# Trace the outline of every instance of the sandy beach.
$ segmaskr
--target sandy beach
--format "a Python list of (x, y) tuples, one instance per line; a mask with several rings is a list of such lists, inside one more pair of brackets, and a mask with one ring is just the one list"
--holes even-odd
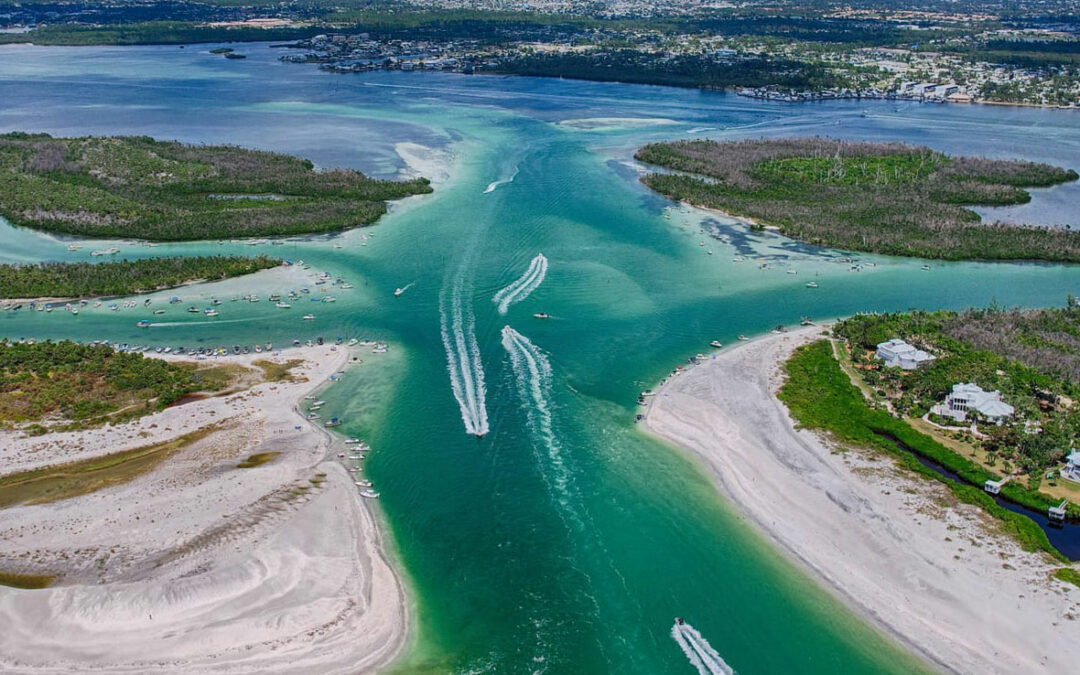
[[(0, 569), (9, 572), (58, 574), (57, 584), (42, 590), (21, 590), (0, 586), (0, 673), (145, 672), (226, 673), (368, 673), (386, 666), (400, 653), (408, 634), (410, 610), (402, 583), (388, 561), (372, 503), (362, 499), (337, 454), (341, 442), (300, 416), (297, 404), (348, 364), (350, 350), (326, 345), (232, 359), (241, 365), (259, 359), (305, 361), (293, 371), (296, 382), (265, 382), (235, 394), (190, 402), (117, 426), (31, 438), (0, 436), (0, 464), (7, 473), (151, 445), (209, 426), (213, 430), (128, 482), (52, 503), (19, 505), (0, 511)], [(236, 464), (253, 453), (281, 453), (268, 463), (244, 470)]]
[(644, 424), (652, 433), (694, 454), (710, 470), (723, 494), (771, 540), (854, 609), (942, 670), (966, 673), (1074, 673), (1080, 656), (1075, 618), (1080, 615), (1080, 589), (1049, 577), (1058, 566), (1046, 556), (1022, 551), (1013, 540), (997, 532), (995, 522), (976, 507), (957, 502), (944, 487), (901, 470), (892, 459), (863, 450), (840, 452), (813, 432), (797, 429), (775, 394), (782, 381), (781, 365), (796, 347), (820, 336), (821, 327), (811, 327), (742, 343), (667, 381), (653, 399)]

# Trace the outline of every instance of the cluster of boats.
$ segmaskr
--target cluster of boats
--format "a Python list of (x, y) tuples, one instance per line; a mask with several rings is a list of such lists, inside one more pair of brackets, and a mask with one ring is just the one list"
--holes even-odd
[(360, 478), (358, 474), (362, 473), (363, 469), (360, 463), (368, 457), (365, 453), (370, 453), (371, 449), (369, 445), (362, 440), (354, 437), (346, 439), (347, 452), (338, 453), (339, 458), (353, 463), (352, 465), (346, 464), (346, 469), (356, 477), (354, 484), (359, 490), (362, 497), (374, 500), (380, 496), (378, 492), (373, 490), (371, 481)]

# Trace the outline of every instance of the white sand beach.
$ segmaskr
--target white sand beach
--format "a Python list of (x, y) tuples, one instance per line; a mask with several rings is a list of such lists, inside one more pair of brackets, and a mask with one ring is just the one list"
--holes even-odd
[[(0, 673), (149, 672), (220, 673), (351, 673), (376, 671), (394, 660), (406, 642), (411, 613), (401, 581), (388, 561), (372, 504), (362, 499), (345, 467), (335, 457), (340, 443), (301, 416), (296, 404), (349, 362), (348, 349), (325, 346), (235, 358), (235, 362), (302, 359), (297, 382), (264, 382), (240, 393), (190, 402), (118, 426), (32, 438), (0, 437), (0, 464), (6, 473), (150, 445), (216, 424), (215, 431), (186, 446), (129, 482), (53, 503), (13, 506), (0, 512), (0, 568), (8, 572), (59, 574), (58, 583), (43, 590), (21, 590), (0, 586)], [(236, 467), (249, 454), (279, 452), (269, 463), (246, 469)]]
[(671, 379), (659, 389), (645, 417), (648, 430), (696, 455), (715, 477), (719, 488), (764, 534), (855, 609), (941, 669), (965, 673), (1075, 673), (1080, 659), (1080, 625), (1080, 589), (1048, 577), (1058, 565), (1042, 554), (1025, 553), (1014, 541), (996, 531), (995, 521), (974, 506), (958, 503), (944, 487), (899, 468), (892, 459), (865, 451), (838, 452), (813, 432), (795, 429), (785, 406), (774, 396), (782, 380), (781, 365), (797, 346), (817, 338), (823, 329), (811, 327), (738, 345)]

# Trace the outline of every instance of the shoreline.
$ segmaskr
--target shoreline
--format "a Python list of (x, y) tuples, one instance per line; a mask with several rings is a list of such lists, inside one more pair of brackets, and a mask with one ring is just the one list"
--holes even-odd
[[(0, 569), (61, 573), (58, 584), (29, 592), (0, 585), (0, 618), (7, 628), (0, 636), (0, 669), (12, 673), (188, 671), (230, 674), (290, 672), (350, 673), (380, 671), (399, 658), (411, 640), (414, 611), (377, 508), (361, 497), (343, 463), (333, 456), (345, 446), (341, 438), (301, 415), (302, 400), (327, 386), (331, 376), (351, 363), (351, 350), (329, 345), (286, 350), (280, 355), (252, 354), (228, 359), (243, 366), (262, 359), (285, 361), (302, 358), (295, 382), (263, 382), (228, 396), (192, 401), (116, 426), (30, 438), (0, 437), (0, 457), (9, 473), (144, 446), (211, 426), (217, 430), (169, 455), (162, 463), (124, 483), (55, 502), (7, 507), (0, 529)], [(271, 461), (251, 469), (237, 469), (236, 461), (264, 451), (278, 453)]]
[(645, 414), (644, 431), (688, 453), (712, 475), (720, 492), (764, 537), (847, 606), (936, 668), (962, 672), (1066, 672), (1080, 655), (1080, 651), (1066, 625), (1077, 610), (1078, 590), (1048, 577), (1057, 566), (1038, 554), (1024, 552), (979, 508), (949, 500), (946, 488), (900, 470), (891, 458), (858, 450), (840, 452), (813, 432), (797, 428), (775, 393), (782, 379), (782, 365), (795, 348), (816, 338), (823, 327), (819, 325), (782, 334), (769, 334), (733, 346), (657, 386)]

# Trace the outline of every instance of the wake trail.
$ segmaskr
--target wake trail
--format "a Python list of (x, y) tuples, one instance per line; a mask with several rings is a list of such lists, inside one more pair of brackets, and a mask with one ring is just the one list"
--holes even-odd
[(544, 281), (548, 268), (548, 259), (541, 253), (532, 259), (529, 266), (524, 274), (516, 280), (495, 294), (493, 301), (498, 307), (499, 315), (506, 315), (509, 306), (525, 299)]
[(689, 624), (676, 622), (672, 627), (671, 634), (673, 638), (683, 651), (692, 665), (698, 670), (699, 675), (735, 675), (735, 671), (729, 666), (701, 634)]
[(470, 304), (463, 302), (463, 281), (460, 274), (452, 283), (448, 302), (445, 288), (440, 292), (439, 301), (441, 338), (446, 352), (452, 391), (460, 407), (463, 422), (467, 433), (479, 436), (487, 435), (489, 428), (485, 401), (486, 393), (484, 374), (475, 332), (475, 318)]
[(502, 185), (512, 183), (515, 179), (519, 172), (519, 168), (516, 166), (512, 174), (509, 178), (497, 180), (490, 183), (483, 192), (483, 194), (488, 194), (494, 191)]
[(529, 423), (542, 442), (554, 469), (554, 486), (560, 502), (565, 508), (570, 506), (568, 490), (570, 481), (569, 473), (562, 456), (562, 450), (553, 429), (550, 401), (552, 370), (547, 356), (528, 339), (509, 326), (502, 328), (502, 345), (509, 355), (517, 384), (518, 392), (525, 406)]

